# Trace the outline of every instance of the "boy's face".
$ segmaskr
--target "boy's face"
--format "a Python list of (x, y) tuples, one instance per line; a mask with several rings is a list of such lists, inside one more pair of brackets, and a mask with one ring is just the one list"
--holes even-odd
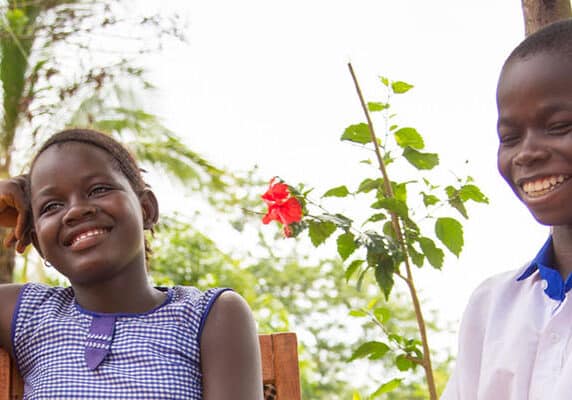
[(512, 60), (504, 68), (500, 78), (497, 91), (499, 148), (498, 147), (498, 169), (514, 192), (540, 223), (548, 225), (572, 225), (572, 142), (572, 61), (569, 57), (543, 52), (521, 59)]

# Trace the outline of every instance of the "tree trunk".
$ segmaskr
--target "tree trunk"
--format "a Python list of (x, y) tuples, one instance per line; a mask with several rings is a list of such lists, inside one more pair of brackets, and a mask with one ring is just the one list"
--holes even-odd
[(525, 28), (525, 35), (527, 36), (543, 27), (544, 26), (557, 21), (570, 18), (572, 17), (571, 3), (570, 0), (521, 0), (524, 18)]
[(0, 228), (0, 283), (8, 283), (12, 282), (12, 278), (15, 261), (15, 253), (13, 247), (9, 248), (5, 248), (1, 243), (9, 231), (8, 229)]

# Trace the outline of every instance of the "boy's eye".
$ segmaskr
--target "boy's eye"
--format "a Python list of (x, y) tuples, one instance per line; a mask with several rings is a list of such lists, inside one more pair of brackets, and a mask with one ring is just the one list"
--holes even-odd
[(506, 132), (508, 133), (499, 133), (499, 140), (500, 144), (506, 145), (510, 145), (513, 144), (518, 141), (519, 137), (519, 135), (515, 133), (510, 133)]
[(562, 122), (564, 123), (558, 123), (550, 125), (547, 130), (547, 134), (550, 135), (564, 135), (572, 131), (572, 123), (566, 122)]

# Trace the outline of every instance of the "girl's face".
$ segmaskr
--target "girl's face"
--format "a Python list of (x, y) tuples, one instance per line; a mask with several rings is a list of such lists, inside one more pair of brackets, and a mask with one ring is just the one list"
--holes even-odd
[(548, 225), (572, 225), (572, 158), (572, 63), (569, 58), (549, 53), (539, 53), (522, 59), (516, 59), (509, 62), (502, 72), (497, 91), (499, 144), (498, 153), (498, 167), (501, 174), (515, 193), (540, 223)]
[(95, 283), (110, 279), (123, 271), (136, 268), (145, 268), (144, 229), (146, 216), (154, 215), (154, 197), (149, 190), (137, 196), (128, 180), (116, 166), (116, 161), (107, 152), (93, 145), (75, 142), (67, 142), (49, 147), (38, 157), (30, 174), (31, 203), (34, 225), (32, 235), (35, 246), (45, 258), (74, 284)]

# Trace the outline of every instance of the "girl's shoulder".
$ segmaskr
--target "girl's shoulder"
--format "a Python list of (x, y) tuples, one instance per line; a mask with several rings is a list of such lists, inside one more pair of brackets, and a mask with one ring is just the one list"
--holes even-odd
[(21, 290), (24, 285), (18, 284), (0, 284), (0, 304), (3, 304), (0, 308), (0, 347), (1, 347), (11, 352), (11, 328), (14, 312)]

